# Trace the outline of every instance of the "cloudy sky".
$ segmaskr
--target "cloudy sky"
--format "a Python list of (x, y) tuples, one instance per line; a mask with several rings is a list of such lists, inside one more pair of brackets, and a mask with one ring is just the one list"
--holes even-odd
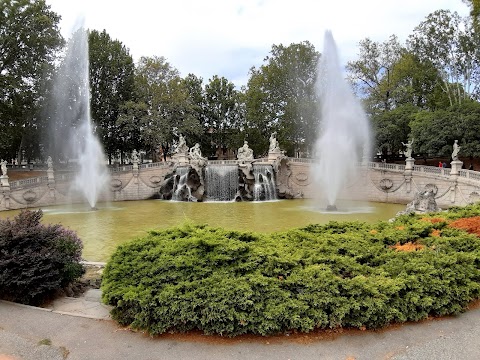
[(460, 0), (359, 0), (323, 2), (316, 0), (157, 0), (46, 0), (53, 10), (62, 16), (61, 30), (64, 37), (69, 38), (77, 19), (83, 16), (87, 28), (101, 31), (105, 29), (112, 38), (120, 40), (128, 49), (136, 62), (141, 56), (164, 56), (183, 76), (192, 73), (203, 78), (205, 83), (214, 75), (224, 76), (238, 86), (245, 85), (248, 79), (248, 71), (253, 66), (260, 66), (274, 44), (288, 45), (307, 40), (321, 53), (323, 46), (323, 36), (326, 29), (331, 30), (337, 43), (342, 63), (355, 59), (358, 51), (358, 42), (367, 37), (377, 41), (384, 41), (392, 34), (396, 34), (402, 42), (428, 14), (439, 9), (449, 9), (464, 15), (468, 14), (468, 7)]

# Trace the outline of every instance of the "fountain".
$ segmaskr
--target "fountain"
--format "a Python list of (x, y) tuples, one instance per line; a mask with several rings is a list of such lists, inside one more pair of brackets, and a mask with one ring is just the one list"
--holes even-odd
[(274, 177), (274, 173), (272, 165), (266, 164), (253, 164), (253, 173), (255, 178), (254, 191), (254, 201), (269, 201), (277, 199), (276, 192), (276, 186)]
[(105, 157), (100, 142), (94, 134), (91, 118), (90, 109), (89, 71), (88, 50), (88, 34), (86, 30), (80, 28), (74, 32), (69, 42), (65, 57), (61, 65), (54, 85), (53, 100), (55, 107), (52, 116), (51, 136), (57, 145), (53, 150), (56, 154), (63, 153), (67, 159), (76, 159), (78, 167), (74, 183), (75, 190), (81, 192), (91, 208), (95, 209), (99, 194), (108, 180), (108, 174), (105, 165)]
[(336, 211), (336, 202), (347, 181), (355, 177), (358, 163), (369, 158), (370, 142), (370, 127), (366, 116), (359, 101), (354, 95), (344, 78), (339, 63), (336, 45), (331, 32), (326, 30), (324, 41), (324, 49), (319, 63), (316, 87), (321, 105), (320, 137), (315, 146), (315, 152), (319, 159), (319, 163), (315, 170), (315, 180), (317, 184), (327, 202), (327, 211)]
[(239, 185), (238, 170), (237, 166), (225, 165), (207, 165), (205, 169), (205, 177), (206, 199), (208, 201), (233, 201)]

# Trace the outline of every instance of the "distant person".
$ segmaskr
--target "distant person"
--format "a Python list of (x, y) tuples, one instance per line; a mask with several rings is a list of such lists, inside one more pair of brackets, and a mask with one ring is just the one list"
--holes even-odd
[(445, 162), (443, 162), (442, 166), (443, 164), (443, 168), (447, 168), (447, 163)]
[(473, 163), (470, 163), (468, 170), (474, 170), (473, 167)]
[(443, 167), (443, 163), (441, 161), (438, 163), (438, 167), (441, 168)]

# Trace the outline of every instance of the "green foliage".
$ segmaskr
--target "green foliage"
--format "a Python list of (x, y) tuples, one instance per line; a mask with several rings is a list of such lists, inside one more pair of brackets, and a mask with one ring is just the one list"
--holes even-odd
[(44, 95), (43, 88), (44, 79), (51, 75), (56, 52), (61, 46), (63, 42), (58, 26), (60, 17), (50, 9), (44, 0), (1, 0), (0, 5), (0, 132), (2, 136), (0, 140), (0, 154), (7, 159), (15, 158), (20, 148), (24, 148), (28, 157), (38, 154), (39, 149), (37, 136), (39, 127), (37, 105)]
[(418, 154), (447, 156), (452, 153), (452, 147), (455, 140), (459, 140), (462, 150), (461, 155), (466, 156), (475, 157), (480, 156), (480, 145), (477, 135), (480, 129), (477, 119), (480, 114), (480, 103), (473, 101), (466, 101), (460, 106), (453, 106), (446, 109), (434, 111), (422, 111), (415, 114), (410, 124), (411, 130), (411, 135), (415, 140), (415, 150)]
[(319, 54), (310, 42), (306, 41), (301, 43), (286, 46), (280, 45), (273, 45), (269, 56), (265, 57), (265, 64), (257, 68), (251, 68), (245, 101), (247, 124), (245, 130), (249, 141), (255, 154), (260, 156), (268, 151), (268, 134), (276, 130), (280, 146), (291, 156), (300, 152), (309, 153), (315, 142), (318, 125), (318, 103), (315, 92), (316, 70)]
[(85, 270), (80, 263), (83, 245), (75, 233), (58, 225), (43, 226), (40, 222), (43, 215), (41, 210), (35, 211), (24, 210), (12, 220), (0, 220), (0, 298), (27, 304), (40, 304), (54, 291), (64, 287), (82, 275)]
[(91, 108), (92, 118), (97, 126), (99, 136), (110, 159), (112, 155), (124, 145), (127, 140), (124, 138), (125, 134), (120, 132), (119, 126), (116, 122), (122, 106), (128, 101), (133, 100), (134, 90), (134, 63), (128, 49), (118, 40), (113, 40), (104, 29), (101, 33), (96, 30), (92, 30), (89, 34), (89, 65), (91, 96)]
[[(313, 225), (269, 235), (231, 231), (203, 226), (186, 225), (162, 231), (153, 231), (146, 237), (120, 246), (112, 256), (105, 269), (102, 286), (104, 302), (114, 306), (112, 316), (122, 324), (148, 331), (151, 335), (166, 332), (199, 329), (208, 334), (215, 333), (231, 336), (247, 333), (266, 335), (293, 330), (307, 332), (317, 328), (356, 327), (378, 328), (389, 323), (423, 319), (430, 315), (454, 314), (463, 311), (468, 303), (480, 296), (480, 239), (463, 231), (446, 227), (446, 222), (433, 222), (422, 220), (417, 216), (401, 216), (391, 223), (332, 222), (326, 225)], [(411, 242), (421, 247), (416, 251), (398, 251), (397, 247)], [(477, 214), (480, 210), (478, 206), (462, 210), (461, 215)], [(433, 230), (442, 230), (442, 237), (432, 236)], [(455, 209), (450, 216), (458, 216), (460, 210)]]

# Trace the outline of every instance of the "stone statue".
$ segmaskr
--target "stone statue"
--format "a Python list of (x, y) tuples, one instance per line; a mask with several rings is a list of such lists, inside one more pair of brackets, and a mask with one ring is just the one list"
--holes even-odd
[(199, 142), (198, 144), (197, 142), (189, 151), (189, 155), (191, 160), (205, 160), (205, 159), (202, 155)]
[(458, 154), (461, 148), (462, 147), (458, 145), (458, 140), (455, 140), (454, 144), (453, 145), (452, 159), (454, 161), (458, 161)]
[(273, 132), (270, 137), (269, 153), (270, 152), (280, 152), (280, 150), (278, 142), (276, 138), (276, 132)]
[(175, 153), (180, 154), (186, 154), (189, 150), (188, 145), (187, 147), (185, 139), (182, 134), (179, 135), (179, 140)]
[(47, 166), (48, 170), (52, 170), (53, 168), (53, 161), (51, 157), (52, 156), (48, 156), (47, 161)]
[(409, 141), (406, 144), (402, 142), (402, 146), (403, 144), (406, 148), (405, 152), (404, 153), (407, 158), (411, 158), (412, 152), (412, 146), (414, 141), (413, 139)]
[(1, 165), (2, 175), (5, 176), (7, 175), (7, 161), (2, 159), (0, 163)]
[(248, 143), (247, 141), (244, 141), (244, 145), (238, 149), (237, 158), (239, 160), (245, 161), (252, 160), (254, 159), (253, 152), (253, 150), (249, 148)]
[(132, 152), (132, 160), (135, 164), (135, 162), (138, 163), (139, 161), (138, 153), (136, 149), (135, 148)]

